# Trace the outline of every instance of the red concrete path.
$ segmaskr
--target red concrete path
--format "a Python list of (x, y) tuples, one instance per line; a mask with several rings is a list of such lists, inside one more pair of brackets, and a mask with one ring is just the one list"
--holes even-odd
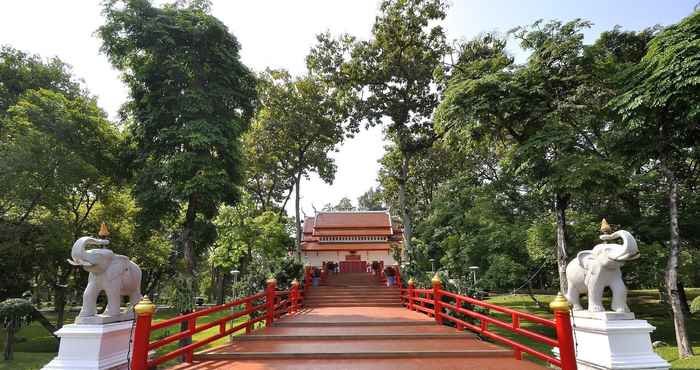
[[(307, 309), (297, 314), (283, 317), (275, 322), (272, 327), (258, 330), (251, 334), (235, 337), (231, 344), (195, 355), (195, 363), (176, 366), (171, 369), (184, 370), (234, 369), (239, 370), (266, 369), (355, 369), (359, 370), (382, 369), (420, 370), (437, 369), (473, 370), (510, 369), (527, 370), (544, 368), (527, 361), (514, 360), (512, 350), (480, 340), (470, 333), (460, 332), (452, 328), (438, 325), (425, 315), (408, 310), (400, 306), (348, 306), (341, 304), (335, 307), (324, 306)], [(370, 279), (367, 288), (377, 288), (376, 283), (372, 287)], [(318, 294), (325, 289), (317, 288)]]

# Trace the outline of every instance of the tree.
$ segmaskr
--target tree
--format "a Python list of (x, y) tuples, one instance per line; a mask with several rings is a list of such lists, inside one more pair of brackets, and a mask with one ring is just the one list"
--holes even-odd
[(370, 125), (386, 123), (386, 135), (395, 143), (401, 154), (401, 166), (396, 175), (400, 208), (404, 229), (404, 244), (407, 250), (411, 250), (412, 227), (411, 214), (406, 192), (409, 168), (412, 157), (432, 144), (435, 139), (432, 117), (439, 96), (435, 83), (433, 71), (442, 66), (442, 60), (447, 51), (444, 32), (441, 26), (434, 24), (445, 18), (447, 5), (443, 0), (384, 0), (380, 6), (380, 14), (376, 18), (370, 40), (358, 41), (346, 34), (334, 40), (328, 33), (318, 35), (318, 44), (307, 58), (307, 63), (312, 73), (322, 77), (342, 92), (339, 97), (353, 104), (352, 121), (357, 123), (365, 118)]
[(1, 46), (0, 51), (0, 96), (0, 115), (5, 115), (10, 107), (15, 105), (24, 92), (43, 88), (58, 92), (69, 98), (74, 98), (81, 94), (81, 87), (73, 78), (70, 72), (70, 67), (57, 58), (44, 61), (38, 56), (25, 53), (9, 46)]
[(523, 48), (532, 52), (525, 65), (514, 65), (513, 60), (504, 53), (505, 40), (495, 35), (487, 34), (461, 46), (458, 62), (452, 69), (439, 115), (443, 130), (466, 125), (475, 139), (487, 138), (492, 142), (508, 142), (511, 155), (500, 163), (519, 176), (533, 193), (540, 192), (550, 199), (549, 203), (556, 219), (556, 246), (560, 285), (561, 290), (566, 290), (565, 271), (569, 252), (566, 214), (575, 196), (596, 189), (608, 189), (617, 169), (616, 163), (608, 160), (605, 143), (599, 138), (606, 130), (605, 118), (607, 100), (599, 101), (602, 94), (595, 83), (592, 60), (584, 52), (582, 29), (589, 27), (589, 22), (577, 19), (566, 23), (555, 21), (545, 23), (537, 22), (530, 27), (517, 28), (512, 32)]
[(373, 189), (375, 188), (370, 188), (357, 199), (358, 203), (358, 210), (363, 211), (379, 211), (387, 209), (382, 202), (381, 193), (381, 188)]
[(217, 227), (218, 239), (214, 244), (209, 255), (210, 260), (213, 266), (225, 272), (236, 269), (243, 273), (235, 289), (240, 292), (248, 292), (252, 294), (264, 288), (263, 283), (266, 278), (280, 271), (285, 259), (294, 246), (294, 242), (290, 235), (291, 220), (271, 210), (259, 212), (251, 199), (244, 197), (242, 201), (234, 207), (223, 206), (214, 222)]
[(15, 334), (21, 327), (29, 325), (33, 319), (34, 309), (28, 300), (14, 298), (16, 299), (10, 299), (0, 302), (0, 321), (7, 332), (6, 335), (3, 356), (5, 361), (9, 361), (13, 359), (14, 346), (15, 340)]
[(105, 23), (98, 31), (103, 43), (102, 48), (113, 65), (121, 71), (124, 80), (130, 90), (130, 100), (125, 106), (129, 147), (128, 157), (132, 165), (136, 199), (141, 211), (139, 222), (144, 229), (158, 229), (166, 218), (178, 218), (183, 212), (179, 237), (187, 275), (193, 277), (195, 272), (195, 228), (200, 224), (206, 228), (222, 203), (234, 205), (239, 195), (238, 185), (242, 184), (242, 174), (239, 138), (247, 127), (255, 106), (255, 77), (239, 59), (240, 45), (224, 24), (210, 14), (206, 2), (196, 1), (187, 6), (166, 5), (161, 8), (154, 7), (146, 0), (107, 1), (104, 8)]
[(352, 201), (348, 197), (344, 197), (333, 207), (330, 203), (325, 205), (323, 208), (323, 211), (334, 212), (343, 212), (354, 211), (358, 210), (352, 203)]
[(294, 177), (290, 170), (290, 158), (293, 154), (286, 150), (277, 140), (279, 139), (277, 133), (268, 131), (264, 121), (255, 119), (252, 123), (250, 128), (243, 136), (243, 151), (246, 162), (246, 190), (262, 211), (277, 209), (280, 213), (284, 213), (294, 185)]
[(56, 261), (64, 261), (68, 245), (86, 233), (95, 231), (99, 222), (93, 218), (96, 208), (117, 186), (118, 179), (115, 175), (117, 166), (116, 152), (120, 136), (92, 98), (84, 96), (70, 98), (57, 91), (38, 89), (25, 91), (8, 110), (0, 131), (0, 186), (2, 190), (0, 220), (0, 247), (7, 258), (2, 262), (7, 272), (16, 270), (17, 274), (5, 274), (13, 283), (1, 286), (20, 290), (0, 292), (4, 296), (18, 296), (38, 274), (54, 290), (54, 307), (58, 314), (57, 327), (62, 327), (66, 290), (73, 267)]
[[(336, 168), (333, 160), (329, 155), (344, 138), (345, 132), (343, 125), (347, 114), (342, 104), (334, 98), (329, 86), (318, 79), (311, 76), (293, 78), (288, 72), (268, 70), (259, 76), (259, 86), (260, 108), (256, 116), (256, 123), (261, 126), (256, 128), (257, 136), (271, 146), (260, 148), (265, 152), (270, 154), (277, 161), (280, 173), (288, 177), (282, 182), (292, 186), (295, 192), (295, 206), (297, 257), (300, 258), (301, 235), (302, 235), (300, 208), (300, 187), (302, 177), (308, 178), (310, 173), (315, 172), (326, 182), (332, 183)], [(293, 190), (289, 187), (287, 199)]]
[(683, 358), (693, 355), (678, 287), (678, 268), (680, 264), (682, 239), (679, 228), (679, 202), (683, 200), (681, 191), (684, 181), (697, 179), (698, 148), (700, 144), (700, 128), (697, 124), (700, 116), (700, 12), (695, 11), (692, 15), (660, 32), (650, 43), (649, 48), (639, 64), (630, 70), (626, 91), (611, 103), (621, 116), (618, 127), (620, 131), (619, 139), (624, 143), (626, 158), (634, 163), (658, 169), (663, 176), (667, 191), (669, 215), (669, 256), (665, 274), (666, 286), (674, 318), (679, 355)]

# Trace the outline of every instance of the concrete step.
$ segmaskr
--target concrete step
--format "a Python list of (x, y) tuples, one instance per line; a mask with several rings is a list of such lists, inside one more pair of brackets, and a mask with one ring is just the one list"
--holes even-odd
[(358, 302), (363, 301), (367, 302), (382, 301), (400, 301), (399, 296), (367, 296), (363, 297), (341, 296), (316, 296), (314, 297), (309, 297), (305, 298), (305, 302), (325, 301), (348, 302)]
[(320, 297), (325, 298), (360, 298), (364, 297), (368, 298), (395, 297), (400, 297), (400, 294), (397, 292), (374, 292), (370, 293), (340, 292), (330, 292), (328, 293), (314, 293), (306, 295), (305, 298), (308, 299)]
[(305, 358), (297, 360), (293, 359), (238, 359), (214, 360), (203, 362), (197, 362), (193, 364), (184, 363), (168, 369), (171, 370), (206, 370), (210, 369), (229, 370), (260, 370), (264, 369), (287, 370), (298, 370), (302, 369), (325, 370), (351, 369), (356, 370), (386, 370), (390, 369), (413, 370), (502, 370), (507, 369), (530, 370), (546, 370), (546, 368), (533, 362), (518, 360), (511, 358), (500, 358), (478, 357), (466, 359), (458, 357), (451, 357), (438, 360), (429, 357), (423, 358), (408, 358), (335, 358), (331, 360), (325, 359), (313, 359)]
[(248, 335), (235, 336), (234, 338), (243, 340), (249, 337), (264, 336), (326, 336), (349, 335), (355, 336), (372, 335), (441, 335), (457, 337), (464, 336), (473, 336), (472, 332), (464, 331), (458, 331), (454, 328), (436, 324), (432, 321), (430, 326), (422, 323), (411, 322), (399, 326), (395, 325), (388, 328), (380, 325), (361, 325), (339, 326), (327, 326), (323, 327), (315, 326), (280, 326), (274, 325), (271, 327), (261, 328)]
[(326, 358), (334, 357), (345, 358), (383, 358), (406, 357), (496, 357), (513, 356), (512, 350), (500, 348), (494, 345), (490, 345), (475, 339), (461, 337), (454, 339), (379, 339), (369, 341), (364, 340), (342, 339), (329, 340), (317, 339), (309, 339), (304, 341), (271, 339), (262, 341), (236, 341), (214, 353), (208, 353), (207, 357), (212, 359), (241, 358)]
[(397, 340), (420, 339), (445, 339), (449, 340), (454, 339), (474, 338), (476, 335), (467, 332), (457, 333), (392, 333), (356, 334), (308, 334), (310, 335), (278, 334), (242, 335), (234, 337), (233, 341), (248, 341), (283, 340), (372, 340)]
[(224, 360), (247, 359), (317, 359), (360, 358), (358, 359), (369, 358), (379, 359), (386, 358), (444, 358), (448, 357), (471, 358), (482, 358), (487, 357), (506, 358), (513, 357), (513, 351), (504, 349), (494, 349), (490, 350), (482, 349), (465, 350), (437, 351), (416, 350), (376, 351), (346, 352), (262, 352), (223, 352), (209, 353), (194, 355), (194, 360), (199, 361)]
[(367, 302), (357, 302), (353, 303), (349, 302), (345, 303), (333, 303), (329, 302), (327, 303), (306, 303), (305, 306), (313, 308), (322, 307), (398, 307), (402, 306), (400, 302), (393, 303), (383, 302), (378, 303), (374, 302), (371, 303)]
[(376, 321), (361, 320), (353, 321), (318, 320), (310, 321), (302, 321), (282, 319), (274, 322), (272, 327), (353, 327), (361, 327), (376, 326), (380, 327), (395, 326), (437, 326), (434, 320), (417, 321), (413, 320), (404, 320), (396, 319), (392, 320)]

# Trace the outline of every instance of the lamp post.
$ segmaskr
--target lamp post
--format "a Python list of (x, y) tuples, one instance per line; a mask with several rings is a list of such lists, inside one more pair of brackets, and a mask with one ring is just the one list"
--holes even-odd
[(232, 299), (235, 300), (236, 298), (236, 290), (237, 280), (240, 273), (241, 272), (237, 270), (233, 270), (230, 272), (233, 276), (234, 282), (233, 281), (232, 294)]
[(431, 269), (432, 273), (435, 273), (435, 259), (432, 258), (428, 260), (431, 262)]
[(477, 266), (470, 266), (469, 269), (471, 273), (474, 286), (475, 284), (476, 286), (477, 278), (477, 273), (479, 269), (479, 267)]

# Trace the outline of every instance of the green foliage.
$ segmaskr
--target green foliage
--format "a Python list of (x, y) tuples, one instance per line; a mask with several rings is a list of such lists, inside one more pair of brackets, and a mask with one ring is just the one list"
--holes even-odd
[(209, 254), (210, 265), (221, 271), (228, 272), (234, 270), (240, 271), (241, 275), (235, 288), (241, 294), (252, 294), (264, 289), (266, 279), (272, 276), (277, 276), (278, 284), (282, 286), (288, 285), (294, 278), (301, 279), (301, 267), (289, 257), (294, 244), (290, 234), (292, 228), (291, 223), (288, 219), (271, 210), (259, 212), (252, 200), (245, 196), (242, 202), (233, 207), (223, 206), (214, 222), (217, 228), (218, 237)]
[(0, 265), (5, 272), (0, 280), (0, 297), (18, 296), (21, 292), (32, 289), (31, 283), (46, 285), (52, 290), (78, 282), (69, 280), (71, 270), (68, 265), (54, 262), (64, 260), (70, 244), (78, 237), (96, 231), (100, 221), (95, 219), (96, 209), (106, 207), (103, 203), (111, 192), (117, 189), (120, 182), (117, 159), (117, 147), (121, 137), (91, 96), (80, 88), (69, 73), (68, 67), (57, 59), (44, 62), (38, 57), (4, 47), (0, 52), (0, 77), (2, 108), (0, 112), (0, 252), (4, 257)]
[(358, 210), (363, 211), (376, 211), (385, 210), (386, 208), (382, 201), (381, 188), (373, 189), (375, 188), (370, 188), (357, 199), (358, 203)]
[(16, 329), (29, 325), (33, 318), (33, 313), (34, 309), (30, 302), (24, 299), (15, 298), (13, 299), (8, 299), (0, 302), (0, 321), (5, 328), (12, 326)]
[(254, 75), (239, 61), (240, 45), (224, 24), (210, 14), (203, 2), (193, 2), (189, 6), (169, 5), (159, 8), (144, 0), (106, 1), (103, 13), (107, 22), (97, 31), (103, 42), (102, 48), (114, 66), (122, 72), (123, 79), (129, 88), (131, 100), (122, 109), (126, 119), (128, 157), (135, 183), (134, 192), (140, 209), (139, 221), (144, 230), (160, 229), (165, 220), (178, 218), (183, 213), (180, 236), (187, 272), (193, 274), (195, 255), (195, 234), (204, 235), (213, 230), (210, 223), (221, 203), (232, 204), (239, 198), (238, 186), (243, 180), (239, 139), (253, 114), (256, 100)]
[(349, 198), (345, 197), (344, 197), (334, 206), (329, 203), (329, 204), (324, 205), (323, 210), (324, 211), (356, 211), (357, 209), (352, 203), (352, 202)]
[(171, 291), (169, 302), (175, 311), (180, 313), (193, 311), (195, 307), (195, 290), (194, 290), (192, 278), (180, 273), (175, 277), (172, 292)]
[(690, 304), (690, 309), (691, 313), (696, 314), (700, 313), (700, 296), (693, 298), (691, 305)]
[(411, 250), (412, 234), (411, 211), (406, 194), (409, 166), (412, 156), (431, 146), (436, 137), (433, 128), (433, 112), (439, 101), (439, 92), (435, 87), (435, 71), (442, 67), (442, 62), (448, 50), (445, 33), (439, 23), (446, 17), (447, 3), (441, 0), (385, 0), (380, 3), (380, 13), (375, 19), (370, 40), (359, 41), (346, 34), (334, 39), (329, 33), (317, 35), (318, 43), (306, 59), (310, 72), (333, 86), (337, 92), (335, 97), (349, 107), (351, 127), (355, 128), (364, 119), (369, 125), (386, 124), (386, 137), (393, 142), (400, 154), (400, 161), (392, 175), (398, 187), (398, 210), (402, 218), (406, 249)]

